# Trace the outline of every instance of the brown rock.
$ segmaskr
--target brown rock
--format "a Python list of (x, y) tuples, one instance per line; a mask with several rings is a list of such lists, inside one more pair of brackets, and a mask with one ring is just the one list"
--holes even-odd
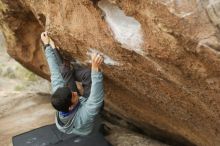
[[(116, 0), (111, 0), (111, 3), (102, 0), (102, 2), (86, 0), (65, 0), (59, 1), (45, 0), (19, 0), (15, 1), (7, 0), (1, 0), (0, 4), (1, 14), (1, 26), (7, 41), (8, 47), (8, 53), (23, 65), (37, 74), (49, 80), (49, 73), (43, 53), (40, 47), (40, 33), (46, 29), (59, 47), (60, 47), (64, 56), (82, 62), (88, 61), (87, 52), (97, 50), (105, 54), (106, 57), (110, 56), (103, 67), (105, 75), (106, 91), (106, 110), (117, 115), (134, 124), (148, 134), (177, 143), (188, 145), (220, 145), (220, 56), (219, 51), (220, 45), (219, 28), (219, 2), (216, 0), (210, 1), (206, 0), (200, 1), (193, 0), (189, 1), (149, 0), (126, 0), (122, 1)], [(125, 17), (124, 15), (131, 16), (130, 18)]]

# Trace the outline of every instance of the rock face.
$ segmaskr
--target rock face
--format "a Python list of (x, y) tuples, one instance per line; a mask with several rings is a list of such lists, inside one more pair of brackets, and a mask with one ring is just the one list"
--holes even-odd
[(220, 145), (220, 37), (219, 33), (220, 21), (220, 2), (217, 0), (147, 0), (126, 0), (122, 1), (118, 0), (73, 0), (64, 0), (60, 1), (46, 0), (19, 0), (15, 1), (7, 0), (1, 0), (0, 4), (1, 14), (1, 26), (8, 45), (8, 53), (23, 65), (37, 74), (49, 80), (49, 73), (43, 52), (40, 48), (40, 32), (47, 30), (58, 46), (61, 47), (62, 54), (67, 58), (83, 63), (89, 61), (89, 54), (92, 52), (101, 52), (105, 57), (105, 64), (103, 68), (105, 76), (106, 101), (105, 108), (108, 111), (124, 119), (138, 127), (145, 133), (173, 144), (215, 146)]

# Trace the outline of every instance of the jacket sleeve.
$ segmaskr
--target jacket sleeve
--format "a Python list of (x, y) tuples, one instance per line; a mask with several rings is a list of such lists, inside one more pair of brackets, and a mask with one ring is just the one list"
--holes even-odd
[(92, 82), (90, 95), (88, 99), (85, 104), (85, 109), (88, 115), (89, 116), (93, 116), (98, 114), (100, 109), (102, 106), (104, 98), (103, 80), (103, 76), (101, 72), (93, 71), (92, 70), (91, 76)]
[(57, 88), (62, 87), (63, 87), (65, 82), (64, 81), (62, 76), (61, 73), (59, 66), (59, 59), (58, 61), (56, 57), (57, 57), (55, 51), (54, 53), (54, 49), (50, 46), (47, 46), (45, 50), (45, 55), (48, 63), (51, 76), (52, 94), (53, 93), (55, 92)]
[(90, 95), (78, 114), (77, 119), (76, 119), (78, 124), (77, 124), (80, 128), (84, 129), (84, 132), (87, 133), (91, 132), (95, 123), (95, 119), (99, 113), (101, 108), (103, 104), (104, 97), (103, 80), (103, 76), (101, 72), (92, 71), (91, 76), (92, 82), (91, 91)]

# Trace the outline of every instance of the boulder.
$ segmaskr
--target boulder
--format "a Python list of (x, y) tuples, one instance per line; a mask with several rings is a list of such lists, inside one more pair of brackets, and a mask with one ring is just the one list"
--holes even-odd
[(178, 145), (202, 145), (200, 146), (220, 145), (220, 37), (219, 33), (220, 19), (220, 4), (218, 0), (181, 0), (183, 1), (175, 0), (99, 0), (64, 0), (60, 1), (46, 0), (19, 0), (15, 1), (7, 0), (0, 0), (0, 17), (1, 27), (7, 43), (7, 52), (25, 67), (44, 78), (49, 80), (49, 70), (40, 43), (40, 33), (46, 29), (55, 42), (60, 48), (61, 53), (64, 57), (80, 63), (85, 63), (90, 61), (90, 54), (93, 52), (101, 52), (105, 57), (105, 63), (103, 66), (103, 71), (105, 75), (105, 110), (131, 123), (140, 129), (144, 133), (170, 143)]

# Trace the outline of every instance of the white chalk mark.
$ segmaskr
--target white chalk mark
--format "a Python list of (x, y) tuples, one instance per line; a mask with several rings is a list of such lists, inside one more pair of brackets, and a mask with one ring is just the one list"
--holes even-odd
[(78, 138), (78, 139), (73, 140), (75, 141), (73, 142), (78, 143), (82, 140)]
[[(184, 18), (189, 16), (193, 14), (197, 11), (199, 3), (200, 3), (200, 0), (193, 1), (185, 0), (157, 0), (161, 3), (167, 6), (168, 10), (175, 15), (181, 18)], [(189, 7), (186, 7), (187, 6)]]
[(142, 45), (143, 43), (143, 36), (141, 28), (141, 24), (135, 19), (132, 17), (126, 16), (122, 10), (116, 5), (113, 4), (106, 0), (100, 0), (98, 4), (99, 8), (105, 13), (105, 19), (112, 31), (116, 40), (121, 43), (124, 48), (135, 51), (137, 53), (143, 55)]
[[(90, 48), (87, 53), (88, 56), (90, 56), (90, 59), (93, 53), (97, 53), (101, 54), (104, 58), (104, 62), (106, 65), (119, 66), (120, 66), (120, 63), (114, 60), (108, 56), (101, 52), (95, 49), (91, 48)], [(92, 60), (88, 61), (91, 62), (91, 61)]]

